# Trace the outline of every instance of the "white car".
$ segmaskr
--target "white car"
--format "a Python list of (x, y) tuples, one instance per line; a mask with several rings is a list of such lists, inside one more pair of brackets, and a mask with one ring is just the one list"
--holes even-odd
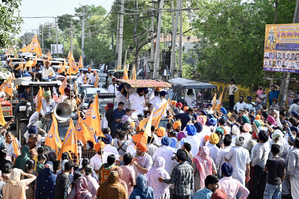
[(83, 99), (82, 105), (85, 107), (89, 107), (88, 106), (90, 99), (93, 99), (95, 94), (102, 93), (107, 93), (109, 92), (105, 89), (101, 88), (87, 88), (83, 91), (82, 95), (82, 99)]

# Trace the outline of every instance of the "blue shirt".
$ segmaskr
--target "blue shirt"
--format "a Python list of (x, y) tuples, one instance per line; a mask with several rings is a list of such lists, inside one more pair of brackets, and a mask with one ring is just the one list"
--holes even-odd
[(194, 196), (193, 199), (211, 199), (212, 193), (214, 193), (210, 190), (206, 188), (204, 188), (202, 189), (197, 191)]
[[(114, 111), (113, 109), (113, 121), (112, 126), (114, 131), (116, 128), (116, 126), (121, 122), (117, 122), (114, 120), (118, 119), (121, 119), (124, 114), (125, 116), (125, 110), (119, 111), (117, 107)], [(114, 132), (113, 130), (112, 132)]]
[(21, 100), (23, 98), (28, 101), (29, 94), (25, 91), (24, 94), (23, 92), (20, 98)]
[(269, 94), (269, 105), (272, 105), (272, 101), (274, 98), (278, 99), (280, 91), (276, 90), (274, 91), (270, 91)]

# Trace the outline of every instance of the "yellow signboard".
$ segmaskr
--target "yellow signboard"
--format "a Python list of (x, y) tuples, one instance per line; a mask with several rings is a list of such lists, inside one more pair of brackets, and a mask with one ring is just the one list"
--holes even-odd
[(299, 24), (266, 24), (265, 34), (264, 57), (263, 70), (268, 71), (282, 72), (286, 72), (299, 73)]

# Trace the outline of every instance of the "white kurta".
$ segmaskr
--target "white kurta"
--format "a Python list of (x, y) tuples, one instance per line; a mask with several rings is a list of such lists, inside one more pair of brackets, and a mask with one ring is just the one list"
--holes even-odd
[(124, 108), (129, 108), (129, 102), (127, 98), (122, 94), (118, 91), (116, 93), (116, 98), (118, 102), (123, 102), (124, 104)]
[(172, 165), (173, 160), (171, 159), (174, 155), (175, 150), (169, 146), (165, 146), (165, 145), (163, 146), (158, 148), (155, 152), (153, 156), (153, 162), (155, 162), (158, 157), (163, 157), (165, 160), (165, 170), (169, 173), (171, 173)]
[[(154, 107), (156, 111), (157, 110), (166, 103), (167, 103), (167, 101), (164, 97), (163, 99), (159, 96), (157, 96), (153, 98), (150, 102), (152, 105), (152, 110)], [(163, 114), (163, 117), (167, 116), (166, 115), (166, 109)], [(167, 104), (167, 109), (169, 108)]]
[(144, 115), (143, 109), (144, 111), (145, 100), (144, 96), (140, 96), (136, 93), (134, 93), (129, 96), (130, 105), (131, 109), (135, 110), (137, 110), (133, 112), (132, 115), (133, 118), (137, 117), (138, 114), (140, 114)]
[(108, 89), (108, 93), (116, 93), (116, 86), (112, 84), (110, 85), (109, 85)]
[(190, 109), (190, 107), (195, 107), (195, 105), (192, 105), (192, 101), (193, 103), (196, 99), (197, 98), (193, 95), (194, 96), (189, 95), (191, 96), (187, 95), (185, 95), (185, 100), (187, 104), (187, 105)]

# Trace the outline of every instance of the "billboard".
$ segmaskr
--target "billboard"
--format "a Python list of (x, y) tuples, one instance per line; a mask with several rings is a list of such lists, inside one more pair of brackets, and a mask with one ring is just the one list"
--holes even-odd
[[(56, 54), (57, 54), (56, 45), (57, 44), (51, 44), (51, 55)], [(58, 52), (59, 54), (63, 54), (64, 48), (63, 49), (63, 44), (58, 44)]]
[(267, 24), (266, 27), (265, 34), (264, 55), (263, 70), (267, 71), (284, 72), (299, 73), (299, 24)]

